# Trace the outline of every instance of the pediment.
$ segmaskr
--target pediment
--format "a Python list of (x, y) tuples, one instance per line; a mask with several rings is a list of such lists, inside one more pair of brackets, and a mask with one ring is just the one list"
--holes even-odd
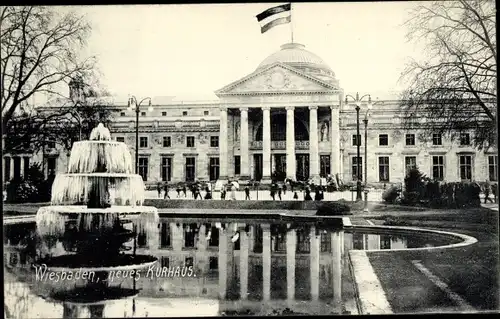
[(302, 91), (307, 92), (314, 91), (318, 91), (322, 92), (335, 90), (334, 86), (328, 83), (304, 73), (290, 66), (280, 63), (276, 63), (266, 68), (258, 71), (230, 84), (216, 92), (217, 95), (222, 94), (234, 94), (280, 92), (298, 92)]

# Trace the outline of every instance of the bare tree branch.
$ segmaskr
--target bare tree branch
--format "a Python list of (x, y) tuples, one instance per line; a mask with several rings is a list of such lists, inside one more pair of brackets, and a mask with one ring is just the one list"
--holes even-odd
[(91, 30), (90, 26), (83, 18), (73, 13), (61, 14), (57, 8), (37, 7), (3, 7), (0, 18), (1, 68), (2, 123), (4, 128), (24, 102), (39, 92), (51, 93), (55, 92), (54, 87), (60, 83), (66, 83), (78, 74), (87, 75), (95, 71), (95, 59), (80, 59), (79, 52), (85, 44)]
[(405, 24), (408, 28), (407, 38), (411, 41), (424, 41), (428, 58), (418, 61), (410, 61), (400, 80), (407, 85), (401, 96), (404, 127), (408, 129), (420, 129), (423, 135), (438, 133), (446, 135), (453, 139), (458, 138), (463, 131), (471, 132), (474, 145), (480, 149), (496, 145), (495, 127), (497, 114), (496, 105), (497, 101), (496, 80), (497, 74), (495, 8), (494, 2), (485, 0), (461, 0), (445, 2), (429, 2), (416, 8)]

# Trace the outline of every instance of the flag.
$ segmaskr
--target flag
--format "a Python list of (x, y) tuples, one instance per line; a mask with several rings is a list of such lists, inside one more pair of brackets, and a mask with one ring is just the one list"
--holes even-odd
[(291, 3), (286, 4), (270, 8), (262, 12), (256, 16), (257, 20), (261, 25), (261, 33), (264, 33), (275, 26), (282, 24), (291, 23)]

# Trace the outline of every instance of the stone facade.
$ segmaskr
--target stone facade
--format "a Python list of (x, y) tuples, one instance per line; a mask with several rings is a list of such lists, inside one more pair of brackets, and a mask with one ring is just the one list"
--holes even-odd
[[(220, 100), (208, 102), (184, 102), (156, 104), (153, 98), (153, 110), (140, 109), (139, 126), (139, 137), (141, 144), (139, 148), (139, 170), (148, 184), (155, 184), (159, 181), (179, 182), (195, 180), (208, 181), (235, 179), (242, 181), (253, 179), (269, 183), (274, 172), (282, 178), (311, 179), (318, 183), (321, 175), (336, 174), (345, 182), (354, 181), (356, 168), (352, 163), (358, 151), (352, 140), (356, 135), (356, 113), (354, 104), (345, 102), (345, 96), (335, 75), (321, 59), (298, 44), (283, 45), (277, 56), (271, 55), (251, 74), (215, 92)], [(378, 101), (367, 114), (367, 103), (360, 103), (361, 169), (363, 179), (376, 186), (403, 182), (407, 166), (416, 166), (428, 176), (441, 178), (447, 181), (472, 180), (483, 181), (496, 178), (497, 163), (498, 159), (496, 150), (478, 151), (469, 146), (451, 142), (444, 135), (440, 144), (422, 140), (419, 133), (403, 131), (399, 114), (399, 102), (395, 100)], [(123, 140), (135, 155), (135, 111), (128, 110), (126, 105), (113, 104), (116, 114), (111, 130), (114, 139)], [(51, 154), (37, 154), (29, 161), (34, 162), (49, 157), (57, 158), (57, 172), (63, 172), (66, 168), (67, 156), (53, 149)], [(364, 125), (363, 119), (368, 114), (367, 136), (368, 153), (365, 157)], [(15, 165), (4, 165), (4, 177), (13, 177)], [(11, 161), (7, 154), (5, 161)]]

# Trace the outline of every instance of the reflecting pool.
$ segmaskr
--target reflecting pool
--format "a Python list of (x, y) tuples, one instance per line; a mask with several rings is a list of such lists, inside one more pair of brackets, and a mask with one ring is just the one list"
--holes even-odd
[[(11, 318), (79, 318), (189, 316), (214, 316), (238, 314), (268, 315), (274, 313), (333, 314), (345, 313), (355, 306), (355, 296), (346, 256), (349, 250), (395, 249), (440, 246), (460, 241), (444, 237), (383, 230), (345, 229), (341, 226), (307, 222), (294, 223), (289, 221), (223, 220), (187, 218), (162, 218), (155, 233), (139, 233), (136, 239), (126, 244), (129, 250), (159, 258), (158, 262), (135, 272), (126, 268), (101, 270), (87, 268), (86, 274), (60, 269), (47, 269), (38, 261), (47, 256), (59, 256), (72, 254), (74, 242), (63, 239), (39, 240), (34, 222), (5, 226), (4, 248), (5, 296), (6, 317)], [(106, 288), (95, 283), (101, 280), (107, 282)]]

